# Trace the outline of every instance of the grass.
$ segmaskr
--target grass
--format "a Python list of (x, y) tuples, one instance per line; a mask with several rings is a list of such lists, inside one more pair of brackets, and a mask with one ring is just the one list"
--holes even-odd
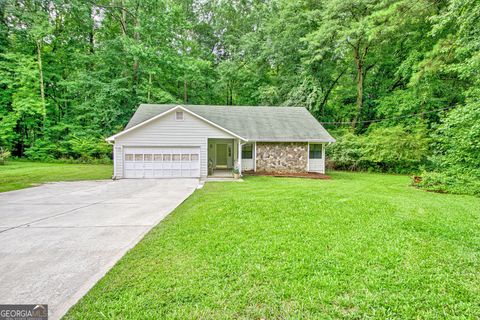
[(207, 183), (203, 189), (197, 191), (152, 231), (133, 249), (66, 315), (67, 319), (113, 318), (126, 319), (283, 319), (342, 318), (351, 319), (370, 318), (423, 319), (480, 317), (480, 199), (474, 197), (431, 193), (409, 187), (410, 178), (405, 176), (358, 173), (332, 173), (333, 180), (320, 180), (262, 177), (249, 177), (242, 183)]
[(4, 165), (0, 165), (0, 192), (9, 191), (34, 186), (42, 183), (56, 181), (90, 180), (105, 179), (111, 178), (113, 170), (112, 165), (75, 164), (47, 163), (19, 161), (9, 161)]

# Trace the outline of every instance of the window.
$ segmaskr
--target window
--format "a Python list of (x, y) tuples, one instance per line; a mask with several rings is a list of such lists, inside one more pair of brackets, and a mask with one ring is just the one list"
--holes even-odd
[(190, 155), (188, 154), (182, 154), (181, 156), (181, 160), (185, 162), (188, 161), (190, 161)]
[(143, 154), (135, 154), (134, 158), (136, 162), (137, 161), (143, 161)]
[(163, 161), (169, 162), (170, 160), (171, 162), (171, 154), (164, 154), (163, 157)]
[(198, 161), (199, 159), (199, 155), (197, 154), (191, 154), (191, 161)]
[(181, 111), (176, 111), (175, 115), (175, 119), (178, 121), (180, 121), (184, 120), (184, 113)]
[(154, 157), (154, 161), (157, 162), (161, 162), (162, 160), (162, 154), (155, 154)]
[(125, 161), (133, 161), (133, 154), (125, 154)]
[(252, 159), (253, 157), (253, 145), (251, 144), (247, 144), (242, 147), (242, 159)]
[(321, 159), (322, 157), (322, 145), (320, 144), (310, 144), (309, 149), (310, 150), (309, 154), (309, 158), (312, 159)]
[(172, 161), (176, 162), (180, 161), (181, 157), (180, 154), (173, 154), (172, 157)]
[(152, 161), (152, 155), (150, 154), (145, 154), (144, 156), (144, 160), (147, 161)]

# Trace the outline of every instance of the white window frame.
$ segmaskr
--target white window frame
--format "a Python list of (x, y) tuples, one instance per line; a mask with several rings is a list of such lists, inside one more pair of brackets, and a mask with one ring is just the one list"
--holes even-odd
[(244, 158), (242, 154), (242, 157), (240, 158), (248, 160), (253, 160), (254, 158), (254, 142), (250, 143), (247, 143), (243, 144), (242, 151), (243, 153), (243, 149), (248, 145), (251, 145), (252, 150), (251, 151), (251, 158)]
[[(324, 157), (324, 147), (323, 143), (310, 143), (309, 141), (308, 146), (308, 157), (309, 161), (311, 159), (317, 160), (318, 159), (323, 159)], [(319, 158), (311, 158), (310, 155), (311, 145), (319, 145), (321, 146), (321, 150), (320, 151), (321, 157)]]

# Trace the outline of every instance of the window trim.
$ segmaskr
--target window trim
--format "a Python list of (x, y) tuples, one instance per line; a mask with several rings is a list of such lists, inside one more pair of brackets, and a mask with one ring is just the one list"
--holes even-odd
[[(241, 159), (244, 160), (252, 160), (254, 155), (254, 144), (252, 143), (248, 143), (242, 146), (241, 154), (242, 152)], [(251, 150), (249, 151), (250, 155), (250, 157), (244, 157), (245, 148), (247, 145), (251, 146)]]
[[(317, 143), (310, 144), (309, 142), (308, 154), (309, 152), (309, 161), (310, 159), (315, 160), (319, 160), (323, 159), (323, 144)], [(320, 148), (320, 150), (313, 150), (314, 154), (313, 155), (317, 155), (312, 157), (312, 147), (315, 146), (319, 146)]]

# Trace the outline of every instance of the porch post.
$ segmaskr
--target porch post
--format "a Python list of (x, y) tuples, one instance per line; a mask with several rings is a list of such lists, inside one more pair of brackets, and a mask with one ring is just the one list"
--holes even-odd
[(239, 174), (241, 177), (242, 173), (242, 147), (241, 140), (238, 140), (238, 153), (237, 157), (238, 165)]

